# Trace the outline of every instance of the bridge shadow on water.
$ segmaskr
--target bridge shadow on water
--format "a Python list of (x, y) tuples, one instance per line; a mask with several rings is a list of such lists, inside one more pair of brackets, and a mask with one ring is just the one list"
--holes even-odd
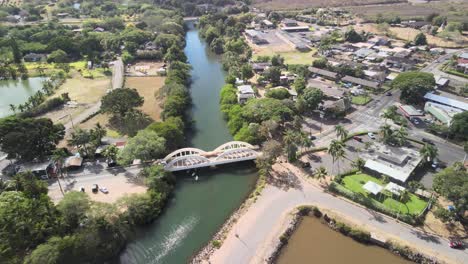
[(177, 179), (177, 180), (190, 181), (194, 181), (195, 184), (197, 182), (194, 180), (195, 176), (198, 176), (198, 181), (207, 181), (214, 177), (221, 177), (225, 174), (238, 175), (240, 176), (249, 175), (257, 170), (254, 161), (240, 161), (242, 162), (231, 163), (210, 167), (206, 167), (181, 171), (173, 172)]

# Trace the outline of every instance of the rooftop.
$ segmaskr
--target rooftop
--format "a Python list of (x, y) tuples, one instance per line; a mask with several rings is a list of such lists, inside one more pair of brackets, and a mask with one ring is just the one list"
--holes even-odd
[(241, 85), (237, 87), (239, 93), (242, 94), (254, 94), (254, 91), (251, 85)]
[(337, 73), (329, 71), (314, 67), (308, 67), (309, 71), (316, 74), (321, 75), (332, 78), (337, 78)]
[(466, 111), (468, 111), (468, 103), (442, 96), (434, 94), (435, 93), (427, 93), (424, 97), (425, 99), (440, 103), (446, 105)]
[(382, 191), (383, 189), (383, 187), (374, 182), (370, 181), (367, 182), (367, 183), (363, 185), (363, 189), (364, 189), (369, 192), (375, 195), (376, 195)]
[(372, 88), (376, 89), (379, 88), (380, 84), (378, 82), (365, 80), (365, 79), (358, 78), (351, 76), (348, 75), (343, 78), (342, 79), (343, 82), (348, 82), (363, 86)]

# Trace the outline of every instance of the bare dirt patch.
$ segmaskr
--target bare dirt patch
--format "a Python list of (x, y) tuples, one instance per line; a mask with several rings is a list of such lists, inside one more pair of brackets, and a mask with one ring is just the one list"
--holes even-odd
[(327, 7), (334, 6), (332, 7), (345, 6), (365, 5), (374, 4), (385, 4), (396, 3), (407, 2), (407, 0), (290, 0), (286, 1), (282, 0), (254, 0), (254, 5), (261, 8), (270, 10), (279, 9), (297, 9), (304, 8), (323, 7)]
[[(421, 31), (416, 29), (411, 28), (389, 27), (388, 32), (389, 33), (399, 39), (407, 41), (413, 41), (417, 34), (421, 33)], [(441, 38), (427, 34), (425, 34), (427, 38), (428, 43), (432, 45), (443, 47), (459, 47), (460, 45), (455, 42), (451, 41), (445, 40)], [(360, 31), (373, 32), (371, 33), (379, 34), (386, 33), (380, 31), (376, 24), (372, 23), (367, 24), (360, 24), (354, 26), (355, 30)], [(468, 37), (463, 37), (464, 41), (468, 41)]]
[(138, 61), (133, 64), (129, 67), (127, 68), (126, 75), (131, 76), (142, 76), (140, 77), (147, 76), (158, 76), (158, 69), (160, 69), (164, 64), (163, 62), (145, 61)]
[(159, 91), (164, 85), (165, 77), (127, 77), (125, 87), (132, 88), (136, 89), (141, 96), (144, 97), (144, 103), (140, 110), (149, 115), (153, 120), (157, 121), (161, 120), (160, 115), (162, 111), (161, 104), (161, 100), (157, 96)]
[(81, 104), (97, 103), (106, 93), (107, 89), (109, 89), (111, 84), (110, 79), (106, 77), (93, 79), (84, 78), (79, 73), (74, 73), (72, 78), (67, 80), (60, 88), (56, 93), (57, 97), (58, 96), (63, 93), (68, 93), (71, 100)]

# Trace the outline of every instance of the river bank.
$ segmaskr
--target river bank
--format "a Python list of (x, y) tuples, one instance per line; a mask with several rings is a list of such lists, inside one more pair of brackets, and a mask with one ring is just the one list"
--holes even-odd
[(447, 240), (399, 222), (394, 219), (356, 205), (345, 200), (327, 193), (321, 188), (307, 181), (297, 168), (289, 164), (275, 164), (274, 170), (290, 170), (290, 182), (296, 183), (291, 187), (287, 187), (268, 184), (258, 199), (236, 222), (228, 233), (222, 245), (210, 257), (208, 261), (212, 263), (260, 263), (270, 256), (274, 250), (279, 237), (285, 229), (286, 218), (293, 209), (304, 204), (315, 204), (326, 210), (332, 211), (339, 219), (347, 219), (350, 225), (354, 225), (373, 233), (387, 241), (392, 241), (405, 246), (410, 246), (418, 252), (423, 252), (441, 262), (454, 263), (466, 263), (467, 251), (454, 250), (448, 247)]
[[(242, 203), (251, 191), (256, 181), (256, 169), (252, 162), (248, 162), (222, 166), (214, 169), (207, 168), (197, 172), (198, 180), (184, 172), (176, 174), (177, 182), (172, 197), (168, 202), (166, 208), (155, 222), (137, 230), (134, 240), (126, 248), (120, 257), (120, 263), (145, 263), (187, 263), (194, 253), (207, 244), (227, 219)], [(233, 140), (220, 110), (220, 91), (224, 83), (225, 75), (218, 57), (209, 51), (205, 42), (199, 37), (197, 28), (190, 27), (186, 34), (186, 46), (184, 51), (192, 68), (191, 75), (190, 95), (192, 100), (190, 115), (194, 121), (193, 135), (189, 137), (189, 145), (201, 149), (213, 149), (222, 144)]]

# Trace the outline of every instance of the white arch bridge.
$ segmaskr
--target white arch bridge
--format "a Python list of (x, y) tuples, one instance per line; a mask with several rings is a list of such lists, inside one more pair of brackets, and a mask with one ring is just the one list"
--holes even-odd
[(218, 147), (214, 150), (209, 152), (196, 148), (183, 148), (175, 151), (167, 155), (161, 162), (164, 166), (165, 170), (170, 171), (177, 171), (186, 170), (219, 165), (250, 160), (255, 160), (261, 153), (257, 151), (258, 147), (252, 145), (245, 142), (237, 141), (231, 141), (233, 142), (228, 142)]

